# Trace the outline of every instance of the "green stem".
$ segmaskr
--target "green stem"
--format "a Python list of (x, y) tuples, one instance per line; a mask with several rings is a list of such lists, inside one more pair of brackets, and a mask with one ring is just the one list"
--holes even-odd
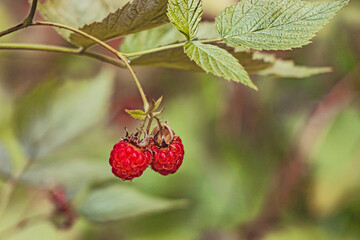
[(128, 59), (121, 53), (119, 52), (118, 51), (117, 55), (125, 64), (126, 66), (129, 70), (133, 77), (135, 83), (138, 89), (142, 99), (144, 107), (144, 111), (147, 112), (149, 107), (149, 104), (145, 94), (139, 81), (133, 69), (129, 63)]
[[(175, 48), (179, 47), (183, 47), (187, 42), (182, 42), (180, 43), (172, 44), (160, 47), (137, 52), (124, 54), (125, 57), (130, 57), (152, 53), (161, 51)], [(216, 39), (211, 39), (199, 40), (196, 42), (207, 43), (212, 43), (217, 42), (223, 40), (220, 38)]]
[(104, 62), (111, 64), (118, 67), (125, 68), (125, 64), (112, 58), (105, 56), (104, 55), (92, 52), (83, 51), (79, 47), (79, 49), (63, 47), (46, 45), (34, 44), (0, 44), (0, 50), (22, 50), (39, 51), (52, 52), (68, 54), (76, 55), (81, 56), (85, 56)]
[(87, 33), (75, 28), (57, 23), (47, 22), (38, 21), (28, 26), (48, 26), (55, 27), (68, 30), (91, 40), (100, 45), (111, 52), (116, 56), (118, 56), (118, 51), (111, 47), (111, 46)]
[(187, 42), (183, 42), (181, 43), (173, 44), (156, 48), (146, 50), (142, 51), (140, 51), (132, 53), (125, 53), (124, 56), (127, 57), (131, 57), (135, 56), (142, 55), (146, 54), (160, 51), (170, 49), (185, 46), (183, 45)]

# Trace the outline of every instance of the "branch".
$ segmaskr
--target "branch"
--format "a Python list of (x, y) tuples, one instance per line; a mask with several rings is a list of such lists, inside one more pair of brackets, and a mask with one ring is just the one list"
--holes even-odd
[(23, 22), (11, 28), (5, 30), (1, 32), (0, 33), (0, 37), (2, 37), (13, 32), (15, 32), (17, 31), (25, 28), (32, 24), (36, 11), (38, 0), (33, 0), (32, 5), (30, 11), (28, 15), (24, 20)]
[(63, 47), (35, 44), (0, 44), (0, 50), (23, 50), (36, 51), (51, 52), (68, 54), (80, 56), (86, 56), (94, 59), (100, 61), (108, 63), (118, 67), (125, 68), (125, 67), (124, 63), (116, 60), (116, 59), (100, 54), (93, 52), (82, 51), (79, 49)]
[[(123, 55), (128, 58), (129, 57), (130, 57), (152, 53), (175, 48), (179, 47), (183, 47), (187, 42), (179, 42), (181, 43), (177, 43), (159, 47), (150, 49), (147, 50), (130, 53), (124, 53)], [(206, 43), (213, 43), (218, 42), (222, 40), (223, 39), (219, 38), (217, 39), (213, 39), (197, 40), (197, 42)]]
[(258, 240), (263, 238), (278, 222), (284, 210), (288, 207), (302, 183), (306, 178), (308, 172), (306, 163), (312, 147), (316, 142), (322, 132), (324, 127), (333, 120), (339, 112), (345, 108), (355, 99), (358, 94), (355, 90), (355, 83), (354, 79), (360, 74), (360, 66), (358, 66), (331, 89), (329, 93), (313, 108), (303, 126), (299, 130), (290, 150), (279, 169), (266, 198), (263, 207), (256, 219), (242, 227), (242, 239), (249, 240)]
[(29, 13), (27, 18), (23, 21), (24, 26), (26, 27), (32, 24), (33, 22), (34, 17), (36, 12), (38, 0), (33, 0), (32, 3), (32, 5)]

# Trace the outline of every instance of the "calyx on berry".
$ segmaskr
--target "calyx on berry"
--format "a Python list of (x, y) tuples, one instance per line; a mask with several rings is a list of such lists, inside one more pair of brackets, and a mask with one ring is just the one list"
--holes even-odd
[(174, 132), (171, 128), (170, 126), (165, 123), (160, 128), (159, 124), (154, 127), (152, 132), (151, 135), (153, 139), (155, 144), (160, 147), (165, 147), (169, 145), (172, 141), (174, 138)]

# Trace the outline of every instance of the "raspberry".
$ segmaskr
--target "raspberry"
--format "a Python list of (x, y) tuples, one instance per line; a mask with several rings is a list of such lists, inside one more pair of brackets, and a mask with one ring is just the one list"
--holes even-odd
[(178, 170), (181, 165), (183, 161), (184, 155), (184, 148), (180, 137), (175, 136), (170, 144), (163, 146), (159, 147), (152, 139), (150, 142), (150, 147), (153, 152), (153, 157), (154, 155), (153, 161), (151, 164), (152, 169), (157, 172), (163, 175), (174, 174)]
[(148, 166), (151, 162), (152, 158), (151, 152), (145, 149), (137, 147), (137, 145), (127, 141), (128, 140), (122, 140), (114, 145), (113, 149), (111, 152), (109, 162), (112, 167), (112, 171), (114, 175), (120, 178), (125, 181), (126, 180), (132, 180), (133, 178), (141, 176), (143, 172)]

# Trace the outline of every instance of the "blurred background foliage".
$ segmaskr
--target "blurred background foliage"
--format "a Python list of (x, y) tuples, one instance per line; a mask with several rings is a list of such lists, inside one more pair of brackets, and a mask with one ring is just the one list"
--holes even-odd
[[(239, 84), (228, 82), (206, 74), (151, 68), (135, 68), (149, 98), (164, 96), (165, 117), (177, 134), (182, 137), (186, 152), (183, 165), (175, 175), (164, 177), (148, 169), (142, 177), (130, 182), (123, 182), (112, 175), (107, 161), (113, 145), (124, 135), (124, 126), (133, 131), (140, 125), (125, 114), (124, 108), (140, 108), (141, 100), (127, 71), (79, 57), (37, 52), (13, 51), (0, 51), (0, 161), (2, 178), (1, 187), (10, 174), (21, 169), (25, 158), (33, 163), (26, 169), (4, 216), (0, 221), (0, 231), (16, 223), (21, 217), (50, 212), (52, 208), (45, 191), (58, 186), (63, 186), (82, 217), (69, 231), (59, 231), (46, 221), (24, 229), (20, 226), (10, 239), (78, 239), (181, 240), (202, 239), (206, 240), (263, 239), (269, 240), (344, 239), (355, 240), (360, 238), (360, 112), (358, 95), (360, 79), (360, 1), (352, 0), (310, 44), (300, 49), (275, 53), (284, 59), (295, 59), (298, 64), (310, 66), (331, 66), (334, 72), (301, 79), (279, 79), (267, 77), (253, 77), (260, 91), (255, 92)], [(46, 28), (33, 28), (2, 38), (0, 42), (22, 42), (67, 45), (53, 30)], [(2, 0), (0, 4), (0, 30), (20, 22), (28, 9), (27, 1)], [(205, 20), (213, 20), (217, 13), (235, 1), (205, 0)], [(117, 46), (120, 41), (112, 41), (113, 46)]]

